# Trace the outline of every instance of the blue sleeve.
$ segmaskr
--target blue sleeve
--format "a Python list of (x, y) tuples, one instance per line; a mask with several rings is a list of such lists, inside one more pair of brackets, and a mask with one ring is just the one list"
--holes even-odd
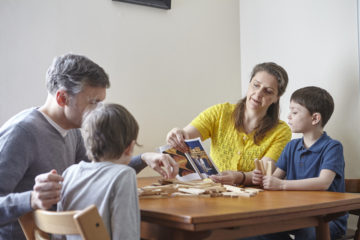
[[(24, 181), (24, 176), (33, 157), (32, 144), (34, 140), (27, 132), (19, 127), (8, 129), (6, 129), (0, 133), (0, 225), (2, 225), (16, 221), (18, 217), (32, 210), (30, 203), (31, 191), (15, 193), (15, 189), (20, 181)], [(28, 184), (30, 189), (32, 189), (34, 178)]]
[(336, 174), (342, 178), (344, 178), (344, 171), (345, 165), (343, 152), (343, 148), (341, 143), (337, 141), (333, 140), (332, 140), (331, 144), (328, 144), (328, 145), (324, 151), (323, 159), (322, 160), (321, 169), (326, 169), (334, 171)]
[(129, 164), (128, 165), (133, 168), (136, 172), (137, 173), (138, 173), (148, 165), (141, 159), (141, 154), (133, 157), (132, 158)]

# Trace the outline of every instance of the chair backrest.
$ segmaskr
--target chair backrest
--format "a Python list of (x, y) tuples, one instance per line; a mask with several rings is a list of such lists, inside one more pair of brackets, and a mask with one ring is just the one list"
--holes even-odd
[(345, 192), (354, 193), (360, 193), (360, 179), (345, 179)]
[(50, 239), (49, 234), (59, 234), (63, 235), (72, 234), (76, 234), (81, 235), (84, 240), (97, 240), (99, 239), (110, 240), (109, 235), (95, 205), (92, 205), (81, 211), (68, 211), (60, 212), (41, 210), (37, 210), (28, 213), (20, 217), (19, 221), (27, 240), (41, 240)]

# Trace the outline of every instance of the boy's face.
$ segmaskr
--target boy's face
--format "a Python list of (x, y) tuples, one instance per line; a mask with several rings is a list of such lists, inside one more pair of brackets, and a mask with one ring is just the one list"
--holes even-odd
[(291, 100), (290, 105), (290, 112), (288, 116), (288, 123), (293, 133), (302, 133), (306, 132), (312, 128), (313, 124), (312, 125), (313, 118), (309, 111), (303, 106)]

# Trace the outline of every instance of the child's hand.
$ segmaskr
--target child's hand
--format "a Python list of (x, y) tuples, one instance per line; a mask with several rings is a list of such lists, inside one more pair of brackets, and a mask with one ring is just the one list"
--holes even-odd
[(252, 184), (257, 185), (261, 185), (263, 181), (263, 176), (260, 170), (254, 170), (252, 176)]
[(283, 182), (283, 180), (276, 177), (270, 176), (264, 176), (263, 179), (263, 188), (269, 190), (283, 190), (282, 184)]

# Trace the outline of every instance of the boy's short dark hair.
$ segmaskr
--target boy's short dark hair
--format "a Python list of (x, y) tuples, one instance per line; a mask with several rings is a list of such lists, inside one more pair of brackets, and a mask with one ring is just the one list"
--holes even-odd
[(317, 112), (321, 114), (322, 121), (321, 122), (322, 127), (324, 127), (330, 118), (334, 110), (334, 102), (332, 96), (324, 89), (318, 87), (312, 86), (308, 86), (310, 87), (306, 87), (296, 90), (292, 95), (290, 101), (293, 101), (303, 106), (312, 114)]
[(137, 139), (139, 128), (137, 121), (125, 107), (117, 104), (100, 104), (93, 110), (85, 115), (82, 128), (85, 145), (89, 159), (97, 162), (103, 159), (119, 159), (125, 150), (131, 143), (132, 141)]

